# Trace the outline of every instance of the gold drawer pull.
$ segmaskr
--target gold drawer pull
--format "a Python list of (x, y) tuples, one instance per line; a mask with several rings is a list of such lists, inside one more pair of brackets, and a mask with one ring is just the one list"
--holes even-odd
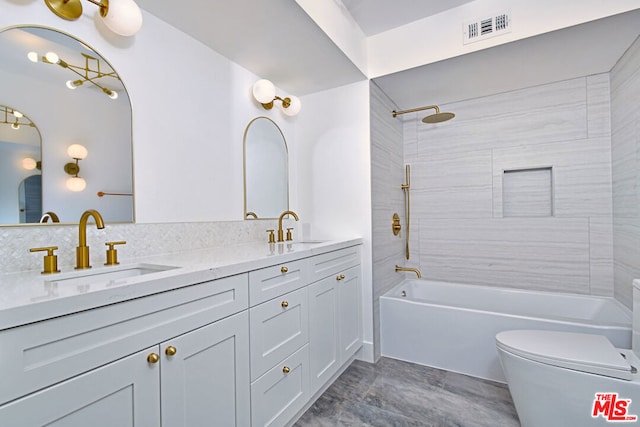
[(345, 279), (347, 277), (343, 274), (341, 274), (337, 276), (336, 279), (336, 280), (340, 281)]
[(159, 360), (159, 355), (155, 353), (152, 353), (148, 355), (147, 358), (148, 363), (153, 364), (157, 363)]
[(283, 373), (288, 374), (290, 372), (290, 368), (286, 366), (284, 366), (282, 370)]
[(282, 273), (286, 273), (288, 272), (288, 268), (286, 266), (282, 266), (284, 267), (281, 267), (281, 271)]
[(281, 304), (282, 308), (287, 308), (289, 305), (290, 304), (286, 301), (282, 301)]
[(173, 356), (177, 353), (177, 349), (176, 348), (172, 346), (168, 346), (165, 350), (165, 354), (168, 356)]

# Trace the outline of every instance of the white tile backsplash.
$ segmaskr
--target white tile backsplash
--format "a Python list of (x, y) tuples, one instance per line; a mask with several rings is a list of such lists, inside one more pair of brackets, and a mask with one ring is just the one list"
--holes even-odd
[[(90, 248), (91, 265), (103, 265), (106, 259), (106, 249), (105, 242), (125, 240), (126, 244), (117, 246), (119, 262), (124, 263), (131, 259), (149, 256), (258, 241), (268, 242), (266, 229), (277, 228), (277, 220), (254, 220), (248, 221), (142, 224), (106, 224), (104, 229), (98, 230), (93, 223), (87, 225), (87, 243)], [(49, 246), (58, 246), (58, 266), (63, 271), (73, 270), (75, 263), (75, 249), (78, 245), (78, 225), (64, 225), (9, 227), (0, 227), (0, 273), (7, 273), (42, 269), (42, 253), (29, 253), (29, 248)], [(293, 227), (296, 239), (302, 226), (293, 220), (285, 220), (282, 226)]]

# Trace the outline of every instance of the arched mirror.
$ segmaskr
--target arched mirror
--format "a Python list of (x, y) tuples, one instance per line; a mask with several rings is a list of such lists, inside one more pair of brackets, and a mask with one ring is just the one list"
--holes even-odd
[(41, 190), (41, 139), (39, 130), (26, 114), (9, 105), (0, 105), (0, 223), (17, 223), (38, 222), (40, 218), (42, 201)]
[[(7, 112), (7, 124), (0, 124), (0, 175), (0, 225), (11, 225), (45, 221), (56, 217), (61, 223), (77, 222), (86, 209), (97, 209), (107, 222), (133, 222), (133, 188), (131, 106), (127, 92), (118, 74), (105, 59), (83, 42), (60, 32), (41, 27), (23, 26), (0, 31), (0, 103)], [(35, 126), (21, 125), (16, 129), (11, 123), (15, 119), (14, 110)], [(71, 145), (82, 145), (85, 151), (68, 151)], [(13, 161), (3, 154), (8, 150), (14, 152)], [(39, 200), (35, 197), (40, 185), (41, 189)], [(55, 215), (42, 215), (50, 211)], [(39, 177), (24, 180), (35, 175)]]
[(246, 128), (244, 138), (244, 163), (245, 219), (255, 219), (278, 218), (283, 211), (288, 210), (288, 151), (284, 136), (277, 124), (267, 117), (259, 117), (252, 120)]

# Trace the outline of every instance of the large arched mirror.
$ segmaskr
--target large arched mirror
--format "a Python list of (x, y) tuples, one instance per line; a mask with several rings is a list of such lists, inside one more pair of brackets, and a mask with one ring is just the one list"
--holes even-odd
[(244, 163), (245, 219), (255, 219), (278, 218), (281, 213), (288, 209), (288, 152), (285, 138), (277, 124), (267, 117), (259, 117), (252, 120), (246, 128), (244, 138)]
[[(133, 222), (132, 114), (130, 100), (119, 75), (104, 58), (84, 43), (63, 33), (42, 27), (23, 26), (6, 29), (0, 33), (0, 102), (7, 111), (7, 124), (0, 124), (0, 150), (9, 150), (15, 153), (11, 165), (3, 153), (0, 165), (0, 174), (3, 178), (0, 187), (0, 225), (11, 225), (45, 221), (55, 218), (61, 222), (77, 222), (86, 209), (97, 209), (107, 222)], [(20, 125), (18, 130), (10, 123), (16, 119), (15, 110), (36, 126)], [(81, 144), (86, 150), (86, 156), (67, 151), (70, 145)], [(35, 159), (37, 167), (26, 171), (22, 165), (25, 158)], [(40, 206), (35, 204), (38, 185), (41, 185)], [(28, 143), (24, 142), (28, 132), (37, 133)], [(24, 180), (36, 174), (40, 177)], [(55, 214), (47, 217), (47, 211)], [(83, 183), (79, 187), (71, 184)]]

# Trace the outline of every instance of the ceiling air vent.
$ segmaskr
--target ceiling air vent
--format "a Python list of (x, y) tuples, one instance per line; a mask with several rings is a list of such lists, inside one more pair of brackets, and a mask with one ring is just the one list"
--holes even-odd
[(463, 25), (463, 38), (464, 44), (467, 44), (503, 34), (509, 33), (511, 30), (511, 25), (509, 13), (500, 13), (486, 18), (469, 21)]

